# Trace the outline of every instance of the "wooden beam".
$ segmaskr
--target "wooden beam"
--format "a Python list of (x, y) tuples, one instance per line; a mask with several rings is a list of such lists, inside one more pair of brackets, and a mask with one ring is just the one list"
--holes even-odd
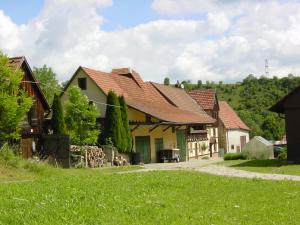
[(170, 127), (173, 127), (171, 125), (167, 127), (168, 128), (163, 129), (163, 132), (167, 131)]
[(150, 133), (158, 127), (159, 127), (159, 124), (158, 124), (153, 127), (149, 129), (149, 133)]
[(131, 128), (131, 132), (132, 132), (137, 129), (140, 125), (136, 125), (132, 130)]
[(151, 122), (147, 122), (135, 121), (131, 121), (130, 120), (129, 125), (157, 125), (158, 123)]
[(175, 129), (177, 131), (178, 130), (183, 126), (181, 125), (179, 126)]

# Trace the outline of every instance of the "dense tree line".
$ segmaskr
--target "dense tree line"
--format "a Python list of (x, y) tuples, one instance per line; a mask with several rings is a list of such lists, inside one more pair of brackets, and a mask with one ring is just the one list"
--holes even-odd
[(290, 74), (287, 77), (279, 78), (275, 76), (273, 78), (269, 78), (262, 76), (258, 78), (251, 74), (250, 73), (242, 82), (238, 82), (231, 84), (226, 84), (222, 82), (217, 83), (208, 81), (204, 84), (200, 79), (195, 85), (189, 81), (183, 81), (180, 83), (184, 84), (184, 88), (188, 90), (205, 89), (213, 89), (217, 91), (219, 100), (225, 100), (232, 106), (242, 119), (251, 129), (250, 135), (253, 136), (259, 135), (271, 140), (276, 140), (281, 139), (285, 132), (284, 127), (284, 120), (275, 113), (270, 112), (268, 109), (284, 96), (296, 87), (300, 85), (300, 77), (297, 77)]

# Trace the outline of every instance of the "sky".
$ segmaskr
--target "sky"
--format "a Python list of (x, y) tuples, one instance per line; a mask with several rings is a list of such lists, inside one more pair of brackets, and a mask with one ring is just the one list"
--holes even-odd
[(260, 76), (265, 74), (265, 59), (268, 59), (270, 77), (274, 75), (281, 77), (290, 74), (300, 75), (300, 1), (292, 0), (210, 0), (68, 0), (0, 0), (0, 49), (10, 57), (24, 55), (32, 67), (40, 67), (45, 64), (54, 70), (59, 81), (69, 80), (79, 66), (83, 66), (108, 72), (113, 68), (130, 67), (139, 72), (144, 80), (162, 82), (165, 77), (170, 77), (172, 82), (179, 80), (227, 82), (240, 81), (249, 74)]

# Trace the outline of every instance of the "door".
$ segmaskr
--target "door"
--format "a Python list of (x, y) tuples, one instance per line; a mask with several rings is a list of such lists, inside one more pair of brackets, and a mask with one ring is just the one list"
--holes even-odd
[(32, 138), (22, 138), (21, 141), (21, 147), (22, 157), (28, 159), (26, 158), (30, 158), (32, 155)]
[(136, 136), (135, 139), (135, 144), (136, 152), (139, 152), (140, 154), (140, 158), (142, 162), (146, 163), (150, 163), (151, 161), (151, 155), (150, 140), (150, 136)]
[(240, 136), (241, 149), (243, 149), (246, 143), (246, 136)]
[(158, 163), (159, 161), (159, 151), (163, 149), (163, 138), (155, 138), (155, 145), (156, 159)]
[(186, 161), (186, 134), (185, 130), (178, 130), (176, 131), (177, 147), (180, 151), (180, 161)]

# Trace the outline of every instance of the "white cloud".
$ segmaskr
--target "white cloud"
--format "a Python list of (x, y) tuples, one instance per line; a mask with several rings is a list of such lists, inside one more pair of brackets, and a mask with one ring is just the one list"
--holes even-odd
[(90, 0), (86, 1), (76, 0), (48, 0), (38, 16), (25, 25), (18, 26), (0, 10), (0, 48), (10, 55), (24, 55), (29, 59), (31, 66), (41, 66), (45, 64), (52, 67), (57, 72), (60, 80), (66, 80), (73, 74), (79, 65), (86, 66), (102, 70), (109, 71), (114, 67), (130, 66), (139, 71), (145, 80), (162, 81), (164, 76), (169, 75), (173, 81), (185, 79), (224, 81), (240, 80), (249, 73), (263, 74), (265, 57), (269, 59), (270, 73), (278, 75), (285, 75), (291, 72), (299, 74), (300, 66), (300, 4), (293, 2), (282, 3), (275, 1), (227, 1), (226, 4), (219, 0), (211, 1), (181, 0), (175, 1), (167, 0), (153, 1), (152, 8), (163, 14), (206, 14), (198, 20), (159, 20), (139, 25), (135, 27), (108, 32), (101, 29), (104, 19), (98, 9), (110, 6), (113, 2), (109, 0)]

